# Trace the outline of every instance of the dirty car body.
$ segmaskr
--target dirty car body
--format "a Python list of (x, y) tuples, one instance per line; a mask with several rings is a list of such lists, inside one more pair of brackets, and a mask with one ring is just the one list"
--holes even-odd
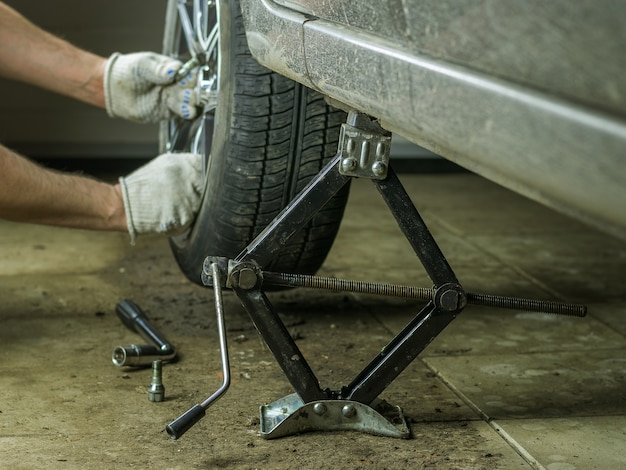
[(626, 79), (626, 2), (617, 0), (543, 1), (488, 0), (241, 0), (248, 44), (254, 57), (263, 65), (324, 94), (334, 106), (361, 111), (377, 118), (383, 127), (493, 181), (622, 238), (626, 237)]

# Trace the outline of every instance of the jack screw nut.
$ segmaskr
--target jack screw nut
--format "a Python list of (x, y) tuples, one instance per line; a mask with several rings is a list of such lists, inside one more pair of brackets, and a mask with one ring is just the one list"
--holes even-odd
[(152, 364), (152, 374), (151, 383), (147, 389), (148, 393), (148, 397), (151, 402), (159, 402), (164, 401), (165, 397), (165, 388), (162, 382), (162, 360), (155, 360)]

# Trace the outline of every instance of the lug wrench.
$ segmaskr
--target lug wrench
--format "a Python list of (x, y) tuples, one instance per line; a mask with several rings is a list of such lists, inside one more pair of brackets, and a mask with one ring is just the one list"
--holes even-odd
[(199, 404), (195, 405), (172, 422), (166, 426), (166, 431), (171, 438), (175, 440), (179, 438), (202, 418), (206, 415), (206, 410), (216, 401), (223, 396), (230, 386), (230, 370), (227, 341), (224, 319), (224, 314), (220, 276), (220, 270), (217, 263), (211, 263), (209, 267), (212, 276), (215, 295), (215, 302), (222, 368), (222, 383), (218, 389), (209, 397)]
[(112, 356), (112, 362), (117, 366), (144, 366), (151, 365), (154, 360), (170, 361), (174, 359), (176, 355), (175, 347), (166, 340), (164, 336), (150, 321), (146, 314), (133, 302), (129, 300), (121, 300), (116, 307), (116, 313), (120, 319), (128, 329), (138, 334), (147, 341), (154, 344), (139, 345), (133, 344), (115, 347)]

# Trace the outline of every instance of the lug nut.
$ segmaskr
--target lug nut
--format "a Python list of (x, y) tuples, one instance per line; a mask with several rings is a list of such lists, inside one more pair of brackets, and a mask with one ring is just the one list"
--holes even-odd
[(151, 383), (149, 387), (147, 388), (149, 400), (153, 402), (160, 402), (164, 400), (165, 396), (165, 388), (162, 382), (162, 360), (156, 360), (152, 362), (152, 374)]

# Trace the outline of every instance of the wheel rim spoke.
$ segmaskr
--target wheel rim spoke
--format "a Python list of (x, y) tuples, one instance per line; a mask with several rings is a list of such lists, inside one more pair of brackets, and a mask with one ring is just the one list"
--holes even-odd
[(178, 13), (182, 32), (186, 40), (189, 51), (193, 57), (197, 57), (203, 53), (203, 50), (196, 38), (197, 36), (194, 30), (187, 8), (187, 4), (185, 0), (181, 0), (178, 4)]
[(179, 0), (177, 6), (178, 19), (180, 27), (180, 39), (184, 39), (187, 50), (179, 49), (179, 57), (182, 61), (188, 52), (190, 59), (196, 59), (200, 64), (198, 71), (198, 80), (196, 91), (201, 109), (198, 117), (194, 122), (184, 121), (178, 119), (170, 121), (167, 143), (168, 151), (185, 151), (203, 154), (206, 161), (209, 157), (204, 145), (206, 132), (212, 132), (212, 129), (206, 129), (204, 117), (208, 114), (214, 114), (217, 106), (219, 79), (219, 9), (217, 0)]

